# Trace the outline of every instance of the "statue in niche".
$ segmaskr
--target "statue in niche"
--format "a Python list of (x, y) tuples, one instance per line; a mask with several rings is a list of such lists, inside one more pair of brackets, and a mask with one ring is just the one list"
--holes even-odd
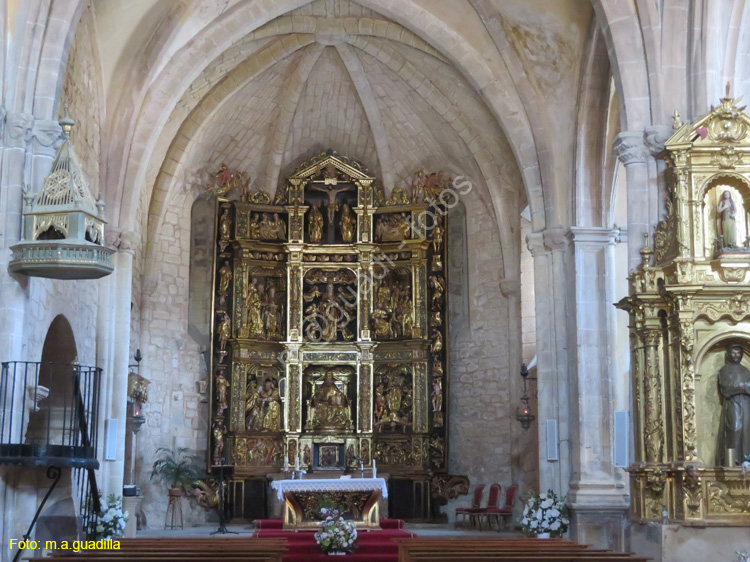
[(219, 417), (214, 422), (212, 428), (212, 433), (214, 438), (213, 459), (213, 464), (217, 465), (221, 463), (224, 447), (224, 436), (227, 431), (226, 426)]
[(726, 364), (719, 370), (718, 377), (719, 388), (723, 399), (717, 456), (717, 464), (725, 467), (725, 457), (726, 449), (735, 449), (736, 459), (741, 463), (750, 452), (750, 370), (741, 364), (743, 356), (743, 349), (739, 344), (730, 345), (726, 352)]
[(303, 450), (302, 463), (304, 466), (308, 466), (312, 465), (312, 456), (311, 449), (309, 444), (305, 444)]
[(441, 379), (435, 378), (433, 381), (433, 391), (431, 397), (432, 408), (433, 412), (440, 412), (442, 409), (442, 388)]
[(259, 429), (261, 419), (261, 397), (260, 395), (263, 389), (259, 383), (258, 385), (250, 384), (248, 390), (245, 410), (246, 418), (246, 430), (255, 430)]
[(440, 254), (442, 251), (442, 247), (445, 230), (443, 225), (441, 216), (437, 215), (435, 219), (432, 231), (432, 241), (433, 249), (435, 254)]
[(732, 248), (737, 246), (736, 233), (736, 208), (730, 190), (725, 190), (722, 194), (721, 198), (717, 206), (717, 212), (720, 216), (721, 233), (723, 237), (723, 247), (728, 248)]
[(276, 294), (276, 288), (272, 284), (269, 288), (265, 307), (266, 329), (266, 337), (273, 340), (282, 340), (281, 320), (280, 308)]
[(264, 324), (262, 310), (261, 296), (257, 278), (252, 278), (252, 281), (245, 284), (244, 298), (247, 311), (247, 333), (250, 338), (264, 338)]
[(409, 424), (409, 418), (412, 407), (412, 389), (410, 379), (410, 373), (408, 367), (393, 366), (385, 368), (378, 373), (375, 389), (375, 396), (373, 409), (374, 425), (382, 431), (386, 427), (392, 430), (399, 428), (405, 429)]
[(226, 350), (227, 343), (231, 335), (231, 321), (229, 315), (225, 313), (222, 318), (217, 330), (219, 338), (219, 348), (222, 352)]
[(226, 300), (229, 293), (229, 289), (231, 282), (233, 276), (231, 267), (228, 261), (224, 261), (224, 263), (219, 271), (219, 288), (218, 293), (220, 297), (220, 303), (223, 304)]
[(353, 241), (356, 228), (356, 221), (355, 216), (350, 207), (346, 202), (342, 207), (341, 227), (342, 237), (344, 242), (349, 243)]
[(222, 371), (218, 371), (215, 382), (217, 401), (217, 406), (218, 414), (221, 415), (228, 407), (228, 391), (229, 383), (224, 376)]
[(280, 431), (281, 427), (281, 399), (280, 394), (274, 380), (268, 377), (264, 382), (264, 387), (260, 394), (263, 411), (262, 420), (262, 425), (261, 429), (264, 431)]
[(350, 421), (350, 414), (349, 401), (347, 397), (336, 385), (333, 370), (328, 369), (325, 374), (323, 383), (318, 386), (309, 405), (314, 409), (314, 414), (312, 420), (313, 427), (318, 428), (343, 428), (349, 425)]
[(249, 385), (245, 409), (246, 416), (245, 421), (246, 429), (252, 431), (268, 431), (277, 432), (281, 430), (282, 411), (281, 398), (277, 384), (273, 378), (269, 377), (264, 380), (262, 385), (259, 383)]
[(229, 209), (225, 207), (219, 221), (219, 232), (220, 236), (219, 247), (222, 252), (227, 248), (231, 234), (231, 229), (232, 221), (229, 215)]
[(349, 330), (347, 326), (356, 312), (350, 314), (346, 309), (356, 309), (356, 303), (349, 303), (343, 294), (344, 289), (340, 288), (340, 299), (335, 293), (334, 281), (328, 280), (326, 284), (326, 288), (323, 293), (315, 285), (303, 296), (303, 300), (310, 303), (305, 310), (306, 334), (309, 340), (316, 341), (336, 341), (340, 331), (344, 341), (351, 341), (355, 335)]
[(412, 337), (413, 315), (411, 293), (411, 281), (409, 276), (397, 271), (394, 275), (389, 275), (380, 281), (375, 291), (374, 308), (371, 317), (372, 326), (376, 339), (383, 340), (405, 337)]
[(322, 238), (324, 219), (320, 209), (320, 203), (312, 206), (310, 210), (310, 214), (308, 224), (308, 235), (310, 242), (320, 242)]

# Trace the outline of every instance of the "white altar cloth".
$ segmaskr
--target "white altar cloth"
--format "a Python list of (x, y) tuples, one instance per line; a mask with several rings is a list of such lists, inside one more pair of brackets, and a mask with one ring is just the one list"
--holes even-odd
[(276, 490), (278, 499), (282, 501), (284, 493), (288, 491), (295, 492), (313, 492), (336, 491), (367, 491), (380, 490), (382, 498), (388, 496), (387, 488), (385, 479), (381, 478), (351, 478), (349, 479), (313, 479), (291, 480), (275, 480), (271, 482), (272, 489)]

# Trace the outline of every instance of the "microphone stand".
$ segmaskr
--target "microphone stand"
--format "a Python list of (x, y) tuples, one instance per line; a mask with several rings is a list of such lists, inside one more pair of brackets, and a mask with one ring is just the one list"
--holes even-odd
[(218, 507), (219, 521), (219, 526), (217, 530), (211, 534), (211, 536), (218, 534), (238, 534), (237, 532), (229, 531), (226, 526), (225, 517), (225, 503), (224, 474), (225, 458), (221, 457), (220, 463), (219, 480), (219, 503)]

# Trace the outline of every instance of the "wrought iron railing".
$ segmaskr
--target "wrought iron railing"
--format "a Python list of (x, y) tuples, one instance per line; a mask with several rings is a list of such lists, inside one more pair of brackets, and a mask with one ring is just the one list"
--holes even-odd
[(67, 466), (81, 468), (98, 468), (97, 453), (98, 431), (98, 411), (101, 376), (101, 368), (49, 362), (4, 362), (0, 374), (0, 463), (29, 464), (40, 466)]

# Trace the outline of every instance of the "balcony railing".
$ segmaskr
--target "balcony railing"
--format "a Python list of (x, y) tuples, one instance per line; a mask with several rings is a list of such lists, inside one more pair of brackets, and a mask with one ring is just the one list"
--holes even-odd
[(98, 426), (98, 409), (101, 378), (101, 368), (49, 362), (4, 362), (0, 375), (0, 463), (25, 464), (39, 466), (65, 466), (94, 469), (100, 467), (97, 458)]

